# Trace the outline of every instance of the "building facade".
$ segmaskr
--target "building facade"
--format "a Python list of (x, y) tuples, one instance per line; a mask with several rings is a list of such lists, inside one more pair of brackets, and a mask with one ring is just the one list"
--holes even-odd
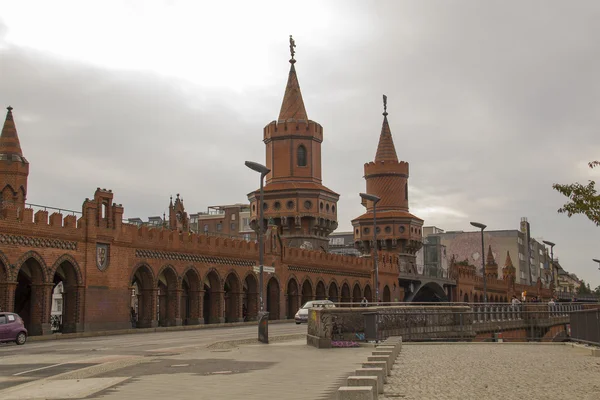
[[(549, 266), (549, 257), (545, 246), (537, 240), (530, 237), (528, 223), (524, 218), (521, 224), (522, 229), (508, 230), (484, 230), (484, 241), (486, 246), (491, 245), (493, 256), (496, 259), (502, 258), (508, 251), (515, 258), (513, 261), (516, 272), (515, 280), (518, 284), (529, 285), (535, 285), (539, 279), (546, 288), (552, 282), (552, 276)], [(481, 233), (457, 231), (439, 232), (429, 234), (428, 238), (432, 239), (435, 237), (439, 238), (440, 245), (445, 246), (448, 258), (454, 257), (460, 261), (466, 260), (477, 268), (477, 273), (481, 276), (482, 266), (481, 241)], [(502, 274), (502, 266), (498, 265), (498, 274)]]

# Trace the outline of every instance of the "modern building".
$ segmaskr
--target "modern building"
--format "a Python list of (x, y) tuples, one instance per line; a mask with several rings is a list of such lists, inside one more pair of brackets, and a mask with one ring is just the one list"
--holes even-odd
[(250, 225), (250, 205), (237, 203), (239, 204), (213, 206), (209, 206), (206, 212), (199, 212), (190, 215), (190, 230), (195, 233), (200, 233), (208, 235), (223, 236), (234, 238), (239, 238), (247, 241), (256, 239), (256, 234)]
[(361, 252), (355, 248), (354, 243), (354, 235), (352, 231), (347, 231), (343, 232), (334, 232), (329, 235), (329, 247), (328, 252), (334, 254), (339, 254), (353, 256), (360, 256)]
[[(534, 284), (540, 279), (545, 287), (551, 283), (551, 272), (548, 265), (549, 258), (545, 247), (541, 242), (531, 237), (529, 224), (525, 218), (521, 221), (520, 229), (508, 230), (484, 230), (484, 237), (485, 247), (491, 246), (493, 258), (500, 261), (509, 253), (513, 255), (513, 263), (516, 270), (516, 283), (525, 285)], [(445, 247), (448, 260), (454, 257), (458, 261), (467, 260), (469, 264), (476, 265), (477, 273), (481, 274), (482, 257), (481, 250), (481, 232), (449, 231), (445, 232), (435, 227), (427, 227), (423, 229), (428, 233), (427, 238), (432, 241), (434, 237), (439, 238), (439, 244)], [(502, 265), (498, 265), (498, 274), (502, 275)]]

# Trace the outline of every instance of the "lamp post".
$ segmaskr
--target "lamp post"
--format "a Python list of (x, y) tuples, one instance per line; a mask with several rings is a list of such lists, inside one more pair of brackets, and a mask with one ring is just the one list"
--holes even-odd
[(259, 249), (259, 295), (260, 313), (264, 312), (263, 293), (263, 230), (263, 198), (264, 190), (263, 185), (264, 177), (271, 171), (266, 166), (250, 161), (246, 161), (245, 165), (249, 168), (261, 174), (260, 179), (260, 197), (258, 202), (259, 212), (259, 231), (258, 235)]
[(598, 259), (593, 259), (593, 261), (599, 264), (599, 271), (600, 269), (600, 260)]
[(484, 230), (487, 226), (481, 223), (475, 222), (470, 222), (471, 225), (480, 229), (481, 229), (481, 238), (482, 254), (481, 252), (482, 262), (483, 283), (484, 297), (484, 303), (488, 303), (487, 290), (486, 273), (485, 269), (484, 236)]
[[(553, 252), (553, 248), (555, 245), (555, 243), (548, 241), (544, 240), (543, 243), (551, 247), (551, 273), (553, 285), (557, 285), (556, 284), (554, 269), (554, 263)], [(556, 292), (556, 287), (554, 289)]]
[(360, 193), (360, 197), (365, 200), (372, 201), (373, 203), (373, 227), (374, 233), (373, 231), (374, 243), (374, 264), (375, 276), (374, 280), (376, 296), (376, 302), (379, 302), (379, 297), (378, 274), (378, 268), (377, 237), (376, 214), (376, 207), (377, 203), (381, 200), (379, 196), (364, 193)]

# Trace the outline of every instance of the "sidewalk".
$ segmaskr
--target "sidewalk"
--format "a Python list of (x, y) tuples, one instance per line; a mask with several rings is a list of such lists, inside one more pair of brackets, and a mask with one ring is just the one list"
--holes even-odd
[(218, 399), (278, 400), (283, 399), (331, 399), (339, 386), (344, 384), (345, 378), (356, 369), (372, 349), (366, 348), (336, 349), (318, 349), (307, 346), (305, 339), (284, 342), (277, 342), (269, 344), (250, 344), (233, 347), (225, 343), (214, 346), (182, 352), (169, 352), (168, 348), (149, 351), (143, 356), (124, 356), (105, 363), (59, 375), (27, 385), (23, 385), (1, 393), (5, 400), (42, 398), (49, 399), (80, 398), (86, 397), (113, 400), (146, 399), (150, 400), (170, 398), (179, 400)]

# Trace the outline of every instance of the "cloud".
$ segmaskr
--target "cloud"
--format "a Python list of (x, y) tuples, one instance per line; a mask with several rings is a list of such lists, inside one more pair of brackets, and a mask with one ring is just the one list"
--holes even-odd
[[(381, 126), (381, 94), (388, 95), (389, 119), (399, 158), (410, 162), (411, 211), (430, 224), (449, 230), (470, 229), (469, 220), (480, 220), (493, 229), (518, 229), (520, 217), (528, 216), (534, 236), (542, 236), (559, 244), (555, 249), (565, 267), (597, 285), (600, 281), (593, 265), (600, 231), (584, 218), (556, 214), (565, 199), (550, 188), (553, 182), (585, 181), (597, 175), (581, 167), (584, 162), (599, 158), (600, 94), (600, 51), (596, 38), (600, 36), (600, 5), (592, 0), (576, 2), (524, 1), (517, 8), (500, 1), (464, 1), (458, 2), (383, 1), (372, 3), (349, 1), (305, 5), (254, 6), (245, 10), (248, 15), (214, 34), (196, 30), (183, 15), (194, 15), (183, 3), (149, 6), (122, 31), (116, 3), (104, 25), (115, 24), (115, 33), (102, 38), (87, 14), (76, 25), (87, 44), (82, 51), (68, 19), (60, 20), (65, 32), (46, 32), (62, 40), (42, 40), (43, 31), (37, 32), (13, 3), (0, 22), (0, 103), (13, 106), (24, 153), (31, 163), (29, 197), (34, 202), (75, 208), (99, 186), (113, 189), (116, 201), (124, 204), (127, 217), (163, 214), (170, 194), (181, 193), (191, 213), (210, 205), (245, 201), (247, 193), (256, 188), (257, 176), (242, 166), (245, 159), (264, 161), (263, 127), (278, 115), (288, 70), (287, 35), (292, 32), (296, 37), (299, 80), (309, 118), (324, 125), (323, 183), (342, 195), (338, 207), (341, 230), (350, 230), (350, 220), (363, 212), (357, 193), (364, 190), (363, 164), (374, 158)], [(154, 16), (167, 13), (159, 36), (154, 33)], [(208, 20), (217, 27), (224, 20), (216, 10)], [(167, 29), (173, 21), (181, 21), (178, 29)], [(121, 66), (115, 56), (126, 54)]]

